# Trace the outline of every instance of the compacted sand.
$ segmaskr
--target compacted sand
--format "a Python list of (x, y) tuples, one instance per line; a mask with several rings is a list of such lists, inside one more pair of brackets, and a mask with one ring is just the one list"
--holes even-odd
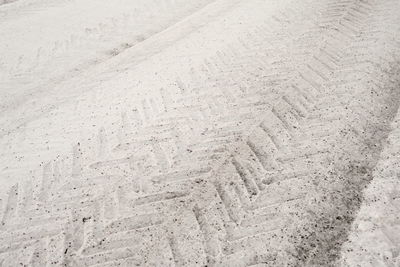
[(394, 0), (78, 0), (0, 0), (0, 266), (340, 266), (400, 266), (400, 257), (400, 0)]

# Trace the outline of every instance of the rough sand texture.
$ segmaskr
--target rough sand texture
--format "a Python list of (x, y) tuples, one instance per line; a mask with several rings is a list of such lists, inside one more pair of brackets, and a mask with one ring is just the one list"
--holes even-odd
[(392, 130), (386, 142), (382, 153), (373, 173), (373, 180), (365, 191), (365, 198), (356, 219), (353, 224), (352, 230), (349, 236), (349, 241), (343, 245), (339, 266), (400, 266), (400, 156), (400, 116), (399, 112), (391, 126)]
[[(342, 266), (382, 266), (395, 266), (399, 251), (397, 198), (389, 186), (381, 186), (383, 179), (395, 185), (399, 170), (396, 155), (397, 117), (400, 101), (400, 0), (394, 0), (209, 0), (91, 1), (18, 0), (0, 6), (0, 34), (11, 37), (0, 43), (0, 69), (4, 78), (0, 83), (0, 181), (1, 185), (0, 266)], [(375, 203), (375, 195), (386, 196)]]

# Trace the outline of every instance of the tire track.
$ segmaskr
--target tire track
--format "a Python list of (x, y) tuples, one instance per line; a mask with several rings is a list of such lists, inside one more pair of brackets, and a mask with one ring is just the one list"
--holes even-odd
[[(274, 174), (272, 173), (272, 177), (268, 179), (268, 183), (275, 182), (281, 183), (283, 186), (272, 186), (271, 190), (266, 190), (267, 194), (272, 194), (272, 196), (268, 198), (261, 198), (267, 205), (289, 202), (294, 202), (292, 209), (289, 209), (289, 215), (284, 216), (285, 212), (276, 217), (284, 218), (287, 217), (292, 218), (292, 222), (303, 221), (305, 224), (299, 223), (294, 224), (295, 229), (290, 229), (290, 221), (287, 225), (289, 230), (287, 234), (285, 231), (288, 230), (284, 228), (281, 234), (284, 238), (288, 236), (289, 244), (282, 246), (282, 239), (277, 244), (273, 243), (268, 247), (264, 245), (268, 242), (267, 236), (261, 244), (258, 251), (254, 248), (254, 244), (250, 243), (242, 243), (239, 247), (243, 248), (247, 247), (251, 247), (250, 251), (248, 251), (247, 260), (249, 261), (245, 264), (256, 264), (264, 261), (269, 263), (273, 262), (278, 265), (296, 264), (311, 264), (324, 265), (328, 264), (333, 259), (330, 257), (337, 257), (337, 250), (340, 246), (340, 240), (338, 245), (333, 245), (339, 231), (337, 230), (342, 227), (346, 228), (348, 224), (342, 222), (338, 223), (332, 222), (329, 218), (338, 218), (332, 215), (344, 212), (350, 212), (354, 207), (347, 207), (341, 211), (332, 210), (330, 205), (333, 203), (339, 204), (342, 200), (344, 203), (346, 199), (357, 202), (357, 198), (347, 197), (337, 197), (337, 201), (333, 196), (337, 195), (336, 189), (340, 188), (345, 189), (346, 185), (351, 186), (351, 190), (345, 192), (352, 193), (351, 197), (360, 192), (360, 188), (356, 189), (352, 181), (347, 181), (339, 176), (337, 172), (343, 171), (338, 169), (343, 168), (345, 169), (353, 167), (362, 169), (360, 172), (365, 172), (366, 169), (362, 168), (362, 164), (374, 164), (374, 158), (369, 158), (363, 162), (357, 162), (359, 156), (379, 153), (379, 147), (373, 147), (368, 151), (364, 151), (354, 148), (355, 152), (350, 153), (347, 149), (341, 151), (340, 146), (339, 147), (339, 151), (328, 147), (330, 142), (333, 146), (338, 146), (338, 141), (343, 139), (342, 133), (345, 136), (349, 134), (354, 141), (344, 144), (348, 145), (352, 144), (353, 147), (358, 145), (364, 149), (363, 138), (368, 139), (367, 143), (371, 142), (371, 139), (379, 140), (385, 137), (385, 122), (390, 120), (391, 116), (397, 109), (398, 96), (393, 86), (397, 86), (397, 81), (390, 78), (391, 82), (388, 86), (388, 95), (383, 96), (388, 100), (383, 99), (378, 101), (374, 100), (377, 106), (380, 101), (382, 106), (375, 111), (378, 115), (374, 115), (373, 123), (369, 122), (365, 119), (365, 116), (359, 117), (355, 120), (350, 118), (354, 116), (351, 112), (344, 121), (339, 123), (339, 128), (332, 128), (331, 110), (340, 108), (340, 104), (338, 105), (334, 97), (330, 96), (326, 99), (325, 97), (324, 101), (321, 106), (323, 111), (325, 109), (328, 102), (335, 109), (327, 109), (328, 120), (323, 117), (325, 112), (322, 113), (319, 111), (315, 114), (311, 125), (315, 123), (317, 119), (316, 129), (312, 129), (311, 136), (312, 138), (313, 133), (321, 133), (321, 126), (325, 123), (328, 123), (327, 127), (323, 127), (322, 129), (328, 130), (332, 133), (328, 132), (327, 136), (332, 135), (331, 140), (324, 138), (323, 143), (328, 141), (328, 144), (324, 144), (314, 147), (311, 144), (317, 141), (313, 139), (308, 140), (302, 132), (297, 139), (296, 134), (292, 137), (295, 147), (292, 149), (291, 141), (287, 146), (289, 151), (285, 153), (281, 153), (288, 155), (282, 158), (279, 155), (277, 158), (282, 164), (281, 168), (276, 171), (276, 176), (282, 176), (277, 182)], [(364, 105), (360, 111), (359, 101), (370, 101), (372, 100), (367, 98), (363, 100), (361, 95), (357, 94), (357, 100), (353, 101), (358, 104), (354, 105), (344, 106), (347, 110), (349, 108), (354, 112), (358, 109), (357, 114), (361, 111), (373, 114), (370, 109), (365, 110), (366, 105)], [(288, 117), (285, 118), (284, 113), (279, 116), (283, 127), (289, 134), (293, 134), (298, 125), (288, 123)], [(329, 180), (331, 183), (325, 186), (323, 182), (318, 181), (319, 177), (324, 177), (324, 173), (327, 169), (331, 171)], [(357, 127), (351, 128), (353, 127), (346, 126), (346, 120), (350, 120), (350, 125), (357, 121), (366, 120), (368, 126), (361, 127), (360, 123), (358, 121)], [(320, 87), (315, 77), (314, 80), (306, 79), (308, 86), (311, 87), (317, 91)], [(364, 135), (358, 133), (354, 136), (351, 132), (360, 128), (369, 130), (375, 135), (371, 136), (367, 131), (363, 133)], [(318, 230), (319, 224), (327, 223), (334, 230), (323, 228)], [(345, 68), (348, 71), (349, 66), (356, 73), (358, 73), (357, 67), (358, 61), (355, 65), (351, 64)], [(310, 203), (311, 208), (303, 205), (303, 209), (295, 200), (300, 200), (300, 202)], [(243, 258), (243, 254), (236, 254), (231, 260), (231, 264), (235, 264), (239, 255)], [(332, 151), (332, 158), (328, 155), (328, 161), (326, 164), (324, 159), (327, 151)], [(343, 77), (339, 76), (337, 81), (329, 84), (341, 84)], [(389, 78), (393, 76), (394, 70), (390, 71), (382, 71), (385, 73), (389, 73)], [(352, 215), (348, 214), (341, 217), (345, 220), (349, 218), (351, 220)], [(264, 252), (270, 250), (272, 246), (275, 254), (277, 255), (266, 253)], [(276, 165), (276, 161), (269, 164), (269, 167)], [(305, 193), (314, 187), (311, 194), (307, 194)], [(321, 209), (321, 202), (328, 202)], [(236, 151), (245, 151), (245, 147), (242, 147)], [(369, 43), (360, 38), (362, 44)], [(277, 135), (282, 139), (288, 139), (289, 138)], [(297, 110), (293, 107), (292, 115)], [(384, 121), (383, 125), (379, 126), (380, 121)], [(351, 174), (347, 173), (347, 175), (353, 175), (357, 177), (356, 173)], [(264, 131), (269, 135), (271, 130)], [(332, 90), (330, 86), (326, 86), (328, 90)], [(383, 113), (379, 113), (379, 109), (384, 110)], [(278, 209), (272, 205), (270, 209)], [(301, 212), (302, 209), (306, 210), (303, 215)], [(350, 84), (355, 82), (353, 80), (349, 80)], [(307, 200), (302, 200), (305, 194)], [(317, 73), (320, 78), (323, 78), (321, 74)], [(376, 128), (381, 129), (381, 132), (375, 130)], [(280, 197), (277, 196), (276, 192), (278, 190)], [(343, 120), (339, 116), (336, 120)], [(332, 171), (331, 164), (335, 164)], [(298, 188), (294, 192), (291, 188)], [(328, 193), (324, 194), (324, 190), (328, 190)], [(353, 15), (349, 17), (355, 16), (353, 12), (349, 13)], [(384, 83), (386, 78), (381, 78)], [(339, 96), (344, 93), (339, 91)], [(335, 51), (341, 51), (337, 47)], [(283, 106), (280, 102), (277, 106)], [(336, 139), (335, 135), (336, 135), (341, 139)], [(391, 109), (385, 111), (389, 106)], [(385, 83), (381, 87), (385, 88)], [(311, 179), (311, 183), (309, 185), (309, 179)], [(312, 201), (316, 201), (315, 206)], [(322, 196), (319, 200), (318, 195)], [(378, 77), (381, 75), (378, 71)], [(347, 98), (350, 96), (344, 94)], [(277, 126), (271, 126), (272, 129)], [(318, 217), (316, 219), (311, 216), (313, 216)], [(302, 79), (305, 75), (301, 75)], [(358, 87), (350, 87), (356, 89)], [(383, 116), (380, 118), (375, 116)], [(265, 125), (261, 128), (265, 129)], [(344, 130), (340, 128), (344, 126)], [(349, 163), (345, 161), (349, 159)], [(286, 165), (289, 161), (290, 165)], [(288, 179), (286, 174), (288, 171)], [(289, 181), (287, 185), (285, 181)], [(285, 251), (289, 251), (288, 255)], [(322, 97), (317, 95), (317, 98)], [(314, 181), (314, 176), (317, 178)], [(295, 164), (291, 165), (293, 161)], [(361, 55), (365, 55), (363, 52)], [(389, 60), (389, 56), (386, 60)], [(278, 201), (274, 199), (276, 197)], [(314, 228), (314, 222), (316, 223)], [(300, 164), (301, 168), (298, 167)], [(346, 156), (342, 158), (341, 156)]]
[[(19, 261), (33, 263), (36, 255), (44, 255), (66, 265), (86, 266), (100, 264), (114, 265), (120, 263), (144, 265), (193, 265), (242, 266), (267, 263), (296, 263), (296, 255), (284, 254), (291, 251), (304, 253), (306, 261), (313, 262), (310, 249), (290, 238), (292, 228), (280, 229), (302, 213), (317, 210), (313, 205), (305, 205), (314, 175), (326, 171), (324, 160), (336, 155), (344, 155), (351, 159), (357, 153), (331, 147), (344, 137), (355, 151), (363, 150), (365, 140), (380, 139), (379, 127), (369, 127), (368, 121), (358, 110), (367, 111), (379, 122), (383, 118), (390, 120), (398, 98), (389, 85), (396, 85), (391, 73), (378, 68), (388, 59), (379, 51), (361, 50), (376, 38), (386, 41), (389, 37), (381, 36), (383, 23), (373, 28), (368, 16), (375, 13), (386, 22), (392, 20), (389, 10), (395, 10), (388, 4), (382, 4), (383, 10), (373, 1), (310, 2), (311, 9), (303, 3), (292, 6), (277, 16), (273, 16), (268, 26), (279, 25), (274, 32), (260, 36), (264, 29), (260, 28), (245, 42), (239, 38), (240, 45), (217, 54), (200, 65), (201, 71), (193, 71), (194, 77), (184, 79), (182, 74), (174, 83), (175, 90), (180, 92), (180, 97), (172, 97), (170, 88), (160, 91), (164, 104), (157, 109), (157, 99), (145, 98), (132, 110), (122, 114), (122, 125), (114, 142), (102, 127), (95, 141), (74, 145), (72, 157), (53, 161), (44, 166), (41, 186), (32, 188), (29, 182), (13, 187), (6, 204), (1, 240), (14, 241), (0, 250), (6, 266), (15, 262), (14, 253), (20, 253)], [(375, 87), (385, 89), (380, 96), (369, 96), (362, 85), (379, 80)], [(206, 88), (222, 87), (223, 95), (196, 96), (207, 90), (202, 87), (205, 77), (209, 81)], [(312, 41), (318, 42), (322, 48), (316, 51), (307, 45)], [(318, 192), (324, 192), (324, 185), (316, 183), (313, 187)], [(39, 241), (52, 242), (53, 250), (45, 251), (46, 245)], [(310, 224), (313, 220), (306, 217), (298, 227)], [(352, 134), (364, 126), (367, 133)], [(60, 228), (42, 226), (55, 225), (54, 220), (59, 221)], [(327, 136), (321, 140), (315, 139), (314, 134)], [(373, 159), (367, 158), (363, 164), (373, 164)], [(348, 128), (354, 122), (359, 122), (358, 127)], [(315, 142), (328, 143), (320, 148)], [(379, 148), (373, 147), (368, 151), (379, 152)], [(265, 43), (273, 46), (265, 52)], [(22, 228), (25, 234), (16, 239)], [(332, 158), (338, 164), (344, 159)], [(378, 109), (386, 104), (390, 109)], [(321, 217), (331, 213), (329, 208)], [(196, 130), (187, 129), (196, 124)]]
[[(376, 17), (368, 27), (374, 26), (375, 30), (368, 29), (363, 37), (359, 38), (352, 46), (359, 50), (347, 60), (343, 69), (347, 79), (336, 80), (334, 88), (344, 82), (348, 88), (338, 94), (347, 94), (355, 96), (353, 100), (347, 96), (345, 101), (338, 100), (343, 103), (348, 115), (337, 117), (343, 126), (333, 130), (336, 136), (330, 141), (324, 138), (325, 147), (332, 153), (323, 164), (320, 172), (316, 172), (309, 185), (309, 192), (304, 202), (304, 213), (299, 215), (299, 222), (303, 219), (305, 223), (297, 223), (289, 233), (294, 249), (291, 253), (296, 258), (297, 264), (314, 265), (331, 265), (338, 256), (340, 247), (347, 237), (350, 224), (354, 218), (362, 199), (361, 194), (363, 188), (371, 180), (372, 170), (377, 162), (384, 141), (388, 133), (387, 125), (393, 118), (398, 109), (399, 96), (397, 88), (399, 82), (397, 73), (398, 53), (395, 42), (391, 43), (392, 38), (398, 34), (397, 30), (389, 31), (383, 28), (386, 23), (395, 25), (398, 18), (393, 10), (397, 8), (398, 3), (394, 1), (381, 6), (375, 1), (374, 12)], [(321, 106), (329, 112), (340, 108), (334, 98), (330, 97), (323, 101)], [(384, 55), (380, 54), (379, 42), (385, 46), (394, 48), (391, 53)], [(326, 114), (328, 125), (322, 129), (332, 131), (331, 114)], [(318, 158), (311, 162), (311, 167), (322, 160)], [(319, 118), (322, 114), (321, 122), (324, 121), (323, 113), (317, 112)], [(362, 58), (371, 55), (373, 59), (367, 60)], [(321, 124), (313, 132), (320, 132)], [(341, 145), (340, 140), (349, 140)], [(349, 70), (355, 73), (349, 75)], [(371, 30), (376, 36), (370, 34)]]
[[(164, 185), (156, 186), (152, 185), (153, 187), (150, 192), (149, 184), (145, 182), (135, 183), (129, 182), (130, 186), (124, 186), (124, 189), (130, 188), (134, 190), (134, 192), (146, 192), (146, 195), (151, 195), (151, 198), (144, 197), (145, 201), (129, 200), (123, 196), (132, 195), (122, 192), (126, 190), (121, 190), (119, 186), (111, 186), (118, 180), (119, 180), (118, 184), (124, 184), (125, 178), (117, 175), (119, 173), (127, 171), (129, 175), (129, 169), (122, 168), (121, 163), (130, 165), (131, 173), (133, 170), (133, 175), (143, 175), (147, 171), (142, 167), (147, 167), (140, 163), (142, 162), (146, 165), (145, 161), (140, 160), (141, 156), (133, 158), (131, 157), (123, 158), (115, 160), (110, 160), (100, 165), (108, 167), (108, 171), (114, 172), (114, 175), (105, 175), (102, 170), (97, 170), (104, 174), (90, 182), (88, 181), (81, 181), (81, 176), (84, 172), (80, 169), (84, 166), (81, 162), (84, 157), (82, 155), (82, 149), (78, 145), (74, 150), (73, 169), (74, 169), (73, 174), (77, 179), (70, 180), (69, 175), (64, 175), (69, 172), (59, 171), (59, 169), (70, 169), (69, 164), (65, 164), (68, 166), (63, 166), (62, 161), (50, 164), (50, 170), (54, 170), (52, 175), (50, 175), (50, 179), (54, 179), (51, 177), (59, 177), (58, 173), (65, 173), (59, 178), (57, 178), (61, 184), (66, 183), (61, 191), (59, 190), (56, 182), (56, 187), (47, 189), (47, 191), (57, 192), (53, 195), (49, 195), (49, 199), (41, 205), (41, 208), (38, 213), (48, 210), (52, 210), (52, 213), (58, 210), (73, 210), (71, 218), (66, 226), (73, 225), (70, 227), (66, 227), (62, 232), (62, 236), (67, 240), (64, 242), (58, 242), (59, 249), (54, 249), (56, 255), (49, 255), (49, 257), (54, 258), (59, 255), (58, 251), (65, 251), (64, 256), (61, 254), (64, 259), (63, 261), (67, 264), (75, 264), (74, 259), (75, 251), (84, 244), (85, 247), (92, 242), (91, 239), (92, 233), (99, 232), (95, 236), (95, 240), (98, 241), (99, 234), (101, 236), (102, 231), (98, 231), (90, 229), (87, 230), (82, 227), (81, 222), (85, 221), (85, 223), (91, 220), (95, 220), (98, 221), (96, 216), (93, 214), (98, 214), (98, 216), (105, 216), (102, 211), (102, 207), (105, 205), (109, 207), (108, 212), (118, 214), (123, 210), (138, 205), (138, 203), (146, 203), (147, 209), (143, 212), (142, 208), (138, 210), (138, 215), (143, 217), (144, 222), (151, 218), (147, 213), (158, 206), (162, 205), (163, 201), (167, 201), (169, 198), (169, 194), (161, 193), (168, 190)], [(120, 249), (112, 250), (108, 253), (104, 254), (103, 250), (109, 250), (113, 247), (118, 246), (118, 238), (114, 242), (111, 237), (111, 241), (102, 241), (104, 238), (100, 239), (100, 245), (99, 250), (93, 252), (87, 256), (79, 260), (80, 265), (95, 263), (89, 259), (93, 259), (93, 253), (101, 261), (118, 261), (118, 255), (127, 255), (128, 258), (131, 254), (126, 254), (126, 250), (121, 251)], [(176, 259), (173, 261), (179, 263), (186, 262), (190, 259), (196, 260), (196, 257), (186, 257), (189, 255), (196, 256), (192, 254), (178, 253), (183, 248), (192, 247), (194, 246), (185, 246), (181, 244), (182, 240), (173, 236), (168, 238), (170, 246)], [(186, 180), (188, 175), (196, 177), (201, 176), (204, 171), (202, 170), (193, 170), (180, 173), (178, 168), (178, 172), (174, 172), (163, 176), (162, 179), (157, 176), (153, 177), (153, 181), (165, 181), (171, 180), (173, 178), (172, 182), (181, 176)], [(144, 230), (134, 230), (143, 228), (143, 225), (152, 225), (151, 221), (145, 224), (141, 223), (137, 226), (135, 222), (129, 222), (129, 219), (122, 219), (121, 224), (128, 228), (121, 228), (125, 230), (136, 231), (126, 236), (141, 236)], [(76, 204), (68, 204), (68, 202), (80, 199), (84, 202), (89, 199), (96, 199), (98, 195), (101, 198), (95, 201), (100, 201), (93, 207), (87, 207), (85, 205), (84, 209), (78, 208), (77, 210), (74, 208)], [(106, 183), (111, 183), (109, 193), (105, 193), (104, 196), (111, 196), (115, 195), (115, 190), (117, 190), (118, 197), (111, 197), (111, 201), (103, 202), (102, 197), (98, 194), (103, 190), (101, 189)], [(17, 250), (22, 250), (26, 251), (25, 254), (29, 254), (33, 246), (23, 249), (17, 245), (3, 249), (10, 252)], [(184, 182), (182, 190), (187, 192), (189, 187), (192, 187), (191, 182)], [(175, 197), (169, 201), (177, 204), (175, 211), (183, 209), (178, 206), (182, 205), (180, 201), (175, 201)], [(36, 232), (32, 232), (26, 238), (40, 238), (40, 234)], [(128, 143), (124, 142), (118, 148), (122, 149), (126, 146), (129, 150), (134, 148)], [(111, 255), (111, 252), (117, 258), (105, 258), (101, 255)], [(31, 227), (38, 223), (35, 218), (32, 226), (28, 226), (29, 231), (32, 231)], [(26, 192), (30, 194), (29, 186), (27, 184), (27, 190), (22, 189), (22, 192)], [(76, 231), (84, 231), (88, 234), (81, 235)], [(176, 190), (172, 183), (170, 191), (174, 192)], [(17, 240), (22, 243), (26, 242), (25, 238)], [(8, 258), (6, 252), (5, 256), (7, 260), (13, 260), (13, 257)], [(170, 225), (166, 224), (164, 230), (166, 232)], [(129, 211), (130, 216), (135, 213), (135, 211)], [(212, 67), (211, 63), (207, 62), (206, 65)], [(132, 244), (132, 241), (127, 240), (128, 244)], [(65, 192), (66, 189), (69, 192), (65, 194), (60, 192)], [(188, 216), (188, 218), (195, 218), (195, 216)], [(34, 196), (28, 198), (35, 200)], [(158, 169), (153, 167), (153, 171)], [(195, 185), (199, 181), (196, 179)], [(172, 194), (178, 196), (182, 194)], [(138, 206), (143, 208), (143, 204)], [(22, 256), (19, 260), (23, 261)], [(29, 262), (30, 258), (25, 259)], [(246, 111), (247, 114), (252, 111)], [(179, 258), (185, 255), (183, 259)], [(96, 168), (96, 164), (92, 167)], [(55, 205), (53, 205), (49, 203), (55, 203)], [(47, 234), (51, 234), (54, 232), (50, 232)], [(55, 184), (53, 183), (46, 183), (47, 184)], [(176, 220), (171, 222), (176, 223)], [(10, 236), (13, 236), (12, 231)], [(20, 219), (14, 218), (18, 221)], [(34, 204), (37, 201), (33, 201)], [(85, 237), (82, 240), (81, 237)], [(176, 240), (179, 240), (178, 244)], [(190, 245), (193, 242), (189, 242)], [(48, 203), (51, 205), (45, 204)], [(95, 173), (97, 173), (96, 169)], [(32, 194), (36, 195), (36, 193)], [(117, 201), (115, 205), (115, 201)], [(118, 224), (117, 220), (116, 224)], [(25, 224), (23, 223), (19, 225)], [(124, 254), (117, 254), (122, 253)]]

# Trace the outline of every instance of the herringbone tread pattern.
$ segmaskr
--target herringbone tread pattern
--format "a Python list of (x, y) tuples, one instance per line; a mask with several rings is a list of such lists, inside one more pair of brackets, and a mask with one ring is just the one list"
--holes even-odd
[[(143, 99), (139, 105), (123, 112), (112, 142), (107, 127), (100, 127), (95, 139), (74, 145), (71, 157), (60, 158), (44, 164), (40, 183), (29, 181), (13, 186), (5, 202), (0, 237), (0, 261), (5, 267), (20, 263), (35, 266), (55, 265), (78, 266), (144, 266), (205, 266), (287, 265), (303, 263), (318, 264), (324, 261), (317, 257), (327, 252), (325, 260), (330, 262), (338, 253), (320, 244), (317, 239), (326, 234), (328, 241), (332, 234), (325, 225), (312, 227), (317, 219), (323, 220), (332, 215), (346, 222), (339, 225), (331, 224), (332, 231), (347, 226), (354, 215), (330, 208), (344, 199), (325, 199), (335, 191), (350, 185), (352, 197), (361, 191), (348, 176), (355, 177), (365, 184), (380, 152), (380, 143), (387, 133), (387, 128), (398, 107), (399, 95), (396, 89), (398, 78), (394, 67), (398, 60), (398, 46), (392, 37), (398, 32), (385, 28), (398, 22), (395, 12), (399, 1), (306, 1), (313, 9), (301, 8), (304, 3), (295, 3), (256, 31), (228, 46), (190, 71), (188, 75), (180, 75), (167, 89), (161, 88), (157, 99)], [(331, 240), (340, 243), (345, 233), (340, 231), (339, 238)], [(318, 43), (318, 48), (306, 46), (311, 42)], [(180, 97), (172, 97), (171, 86)], [(309, 25), (306, 32), (298, 32), (305, 25)], [(327, 180), (335, 187), (327, 187)]]

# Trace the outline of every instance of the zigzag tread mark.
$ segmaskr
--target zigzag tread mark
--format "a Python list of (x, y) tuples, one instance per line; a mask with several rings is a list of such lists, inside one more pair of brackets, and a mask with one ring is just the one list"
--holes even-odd
[[(72, 186), (71, 191), (80, 190), (77, 194), (68, 200), (70, 208), (65, 211), (69, 222), (66, 226), (65, 235), (60, 238), (65, 240), (63, 261), (68, 264), (94, 265), (104, 262), (111, 265), (125, 259), (132, 263), (143, 264), (145, 257), (153, 260), (156, 252), (164, 257), (157, 263), (187, 265), (204, 264), (207, 259), (216, 264), (230, 261), (235, 257), (242, 256), (242, 262), (237, 264), (255, 264), (272, 259), (267, 252), (271, 243), (265, 240), (274, 240), (275, 230), (273, 219), (265, 225), (257, 214), (254, 222), (249, 215), (249, 210), (265, 209), (269, 206), (287, 201), (294, 203), (301, 197), (302, 192), (297, 191), (290, 185), (297, 181), (299, 187), (307, 188), (301, 179), (295, 178), (288, 182), (277, 179), (265, 186), (257, 176), (269, 175), (260, 158), (253, 139), (244, 138), (244, 144), (237, 147), (247, 147), (248, 154), (243, 162), (235, 151), (227, 154), (235, 160), (224, 163), (231, 166), (227, 169), (222, 168), (211, 174), (215, 192), (207, 190), (201, 179), (194, 179), (188, 183), (191, 193), (187, 195), (171, 191), (174, 187), (163, 189), (164, 183), (160, 182), (160, 192), (152, 195), (150, 185), (144, 181), (125, 199), (119, 185), (109, 180), (105, 185), (118, 192), (119, 209), (114, 217), (109, 218), (116, 229), (111, 231), (112, 226), (101, 227), (105, 220), (100, 212), (101, 192), (93, 192), (90, 188), (84, 189)], [(283, 98), (284, 108), (276, 107), (266, 118), (271, 118), (280, 128), (273, 128), (274, 124), (264, 119), (261, 127), (256, 127), (260, 133), (269, 135), (270, 140), (277, 139), (284, 140), (284, 144), (294, 150), (301, 150), (303, 146), (292, 147), (293, 142), (309, 116), (295, 104)], [(72, 179), (81, 180), (87, 170), (83, 167), (85, 158), (79, 145), (74, 147)], [(17, 198), (18, 187), (13, 187), (2, 221), (7, 222), (16, 215)], [(158, 215), (145, 214), (130, 220), (126, 215), (133, 210), (141, 209), (145, 205), (145, 211), (154, 211), (164, 215), (163, 211), (176, 211), (167, 217), (167, 222), (159, 224)], [(59, 234), (60, 230), (48, 228), (46, 233), (41, 229), (34, 229), (25, 237), (19, 239), (42, 239)], [(98, 245), (96, 253), (90, 256), (83, 255), (77, 256), (83, 246), (88, 254), (93, 241)], [(129, 167), (133, 172), (143, 173), (145, 166), (127, 161)], [(42, 186), (48, 187), (51, 168), (46, 164)], [(154, 249), (154, 234), (149, 234), (148, 229), (154, 229), (163, 241)], [(213, 200), (216, 205), (212, 208), (203, 204), (196, 206), (200, 198)], [(41, 253), (41, 243), (30, 246), (34, 254)], [(203, 226), (207, 217), (214, 218), (215, 225)], [(35, 200), (40, 207), (47, 198), (43, 196)], [(318, 85), (308, 77), (309, 81), (305, 88), (314, 87)], [(216, 240), (215, 245), (204, 245), (206, 240)], [(46, 210), (46, 205), (38, 212), (45, 214), (53, 211)], [(281, 151), (283, 145), (275, 145), (275, 151)], [(222, 235), (211, 227), (227, 233)], [(138, 259), (136, 251), (144, 253)], [(9, 235), (5, 233), (4, 240), (9, 240)], [(105, 139), (100, 131), (100, 141)], [(95, 240), (105, 234), (105, 239)], [(324, 93), (318, 89), (317, 95)], [(300, 129), (294, 131), (292, 125)], [(155, 160), (161, 163), (166, 160)], [(93, 198), (87, 197), (94, 193)], [(144, 236), (143, 241), (137, 241)], [(145, 160), (142, 164), (149, 164)], [(217, 214), (210, 215), (211, 211)], [(293, 173), (298, 171), (295, 167)], [(163, 226), (161, 231), (159, 225)], [(114, 166), (119, 166), (120, 162)], [(282, 221), (278, 219), (278, 224)]]

